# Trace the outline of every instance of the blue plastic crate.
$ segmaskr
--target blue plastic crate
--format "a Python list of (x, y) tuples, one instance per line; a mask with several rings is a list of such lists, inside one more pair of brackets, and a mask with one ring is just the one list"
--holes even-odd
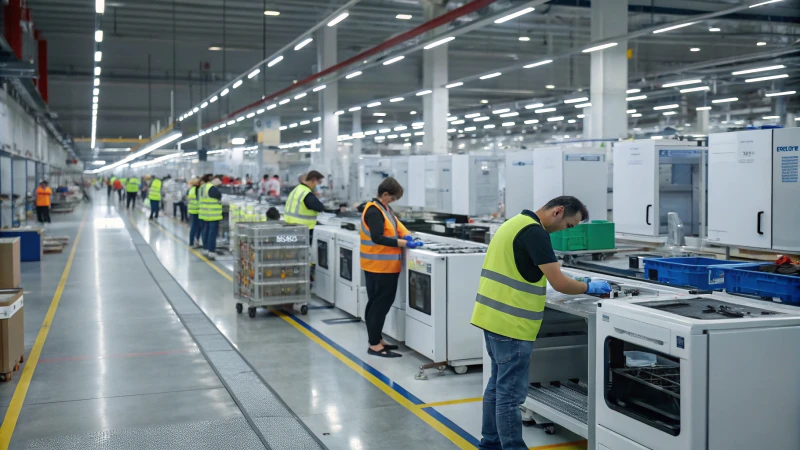
[(764, 263), (754, 263), (721, 268), (724, 273), (724, 287), (727, 292), (754, 295), (766, 298), (779, 298), (783, 303), (800, 304), (800, 276), (784, 275), (765, 272), (761, 272), (757, 269)]
[(743, 263), (704, 257), (675, 257), (673, 258), (644, 258), (644, 272), (647, 279), (674, 285), (693, 287), (704, 290), (722, 290), (724, 286), (724, 273), (719, 266), (728, 265), (738, 265)]

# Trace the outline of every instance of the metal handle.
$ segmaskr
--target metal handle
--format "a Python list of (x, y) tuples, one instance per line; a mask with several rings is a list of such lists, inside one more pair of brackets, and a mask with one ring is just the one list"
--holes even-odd
[(647, 205), (646, 210), (646, 223), (647, 225), (651, 225), (650, 218), (649, 220), (650, 208), (654, 205)]
[(761, 230), (761, 218), (764, 213), (764, 211), (760, 211), (757, 215), (757, 232), (759, 235), (763, 235), (764, 234)]

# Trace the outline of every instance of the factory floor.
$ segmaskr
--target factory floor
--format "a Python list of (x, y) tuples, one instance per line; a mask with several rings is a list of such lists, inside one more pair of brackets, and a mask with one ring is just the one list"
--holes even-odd
[[(28, 449), (93, 448), (180, 449), (258, 448), (307, 450), (317, 448), (342, 449), (476, 448), (480, 438), (482, 374), (479, 366), (460, 376), (449, 370), (442, 377), (430, 372), (428, 381), (414, 380), (419, 366), (430, 361), (402, 346), (403, 358), (383, 359), (367, 355), (366, 330), (363, 322), (325, 322), (348, 315), (314, 298), (307, 316), (290, 310), (260, 310), (254, 319), (236, 313), (232, 290), (232, 256), (221, 256), (213, 263), (188, 247), (188, 227), (163, 214), (156, 224), (147, 220), (146, 209), (126, 211), (98, 190), (93, 203), (80, 205), (73, 213), (55, 215), (45, 234), (70, 237), (70, 243), (61, 254), (45, 254), (41, 262), (23, 264), (26, 361), (10, 382), (0, 384), (0, 404), (6, 411), (0, 434), (0, 448)], [(530, 448), (573, 450), (587, 448), (584, 440), (560, 427), (554, 436), (532, 427), (522, 431)]]

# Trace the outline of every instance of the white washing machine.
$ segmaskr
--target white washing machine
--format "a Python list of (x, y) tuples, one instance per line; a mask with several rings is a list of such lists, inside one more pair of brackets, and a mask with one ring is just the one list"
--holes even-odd
[(334, 275), (335, 261), (337, 256), (335, 250), (336, 246), (335, 237), (339, 229), (333, 226), (317, 225), (314, 230), (314, 238), (311, 251), (312, 261), (315, 265), (315, 277), (312, 292), (319, 298), (330, 303), (335, 304), (334, 282)]
[(359, 289), (365, 285), (364, 276), (360, 266), (360, 232), (342, 229), (336, 232), (336, 247), (334, 293), (336, 300), (336, 307), (355, 317), (360, 317), (359, 304)]

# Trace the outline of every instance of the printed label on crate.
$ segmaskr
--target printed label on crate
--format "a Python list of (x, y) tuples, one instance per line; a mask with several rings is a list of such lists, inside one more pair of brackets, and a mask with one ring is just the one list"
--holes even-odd
[(671, 149), (669, 150), (659, 150), (659, 157), (695, 157), (701, 155), (701, 151), (696, 149)]
[(796, 155), (787, 155), (781, 157), (781, 183), (798, 183), (798, 170), (800, 167), (800, 156)]
[(279, 243), (294, 243), (298, 242), (298, 236), (296, 235), (278, 235), (280, 236), (276, 236), (276, 242)]

